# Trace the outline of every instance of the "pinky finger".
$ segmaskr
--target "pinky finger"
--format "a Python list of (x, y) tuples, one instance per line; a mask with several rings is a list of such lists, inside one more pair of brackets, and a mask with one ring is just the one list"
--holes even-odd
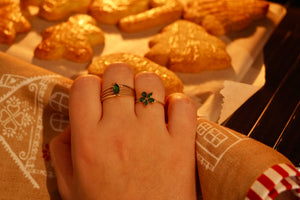
[(169, 133), (175, 138), (176, 138), (180, 141), (184, 140), (187, 137), (193, 139), (194, 139), (196, 131), (196, 107), (194, 103), (190, 98), (183, 94), (179, 93), (175, 93), (168, 96), (167, 101), (167, 111), (168, 117), (167, 115)]

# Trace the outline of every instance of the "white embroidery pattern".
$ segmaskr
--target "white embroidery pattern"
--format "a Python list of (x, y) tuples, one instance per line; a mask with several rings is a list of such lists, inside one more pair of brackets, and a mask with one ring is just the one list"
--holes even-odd
[(68, 102), (69, 98), (67, 94), (60, 92), (56, 92), (50, 97), (49, 104), (54, 110), (57, 110), (63, 113), (69, 112), (68, 111)]
[(52, 129), (53, 130), (57, 132), (62, 132), (64, 128), (69, 122), (69, 121), (63, 113), (67, 113), (68, 111), (68, 105), (69, 97), (67, 94), (60, 92), (55, 92), (50, 98), (49, 103), (50, 107), (57, 111), (61, 112), (59, 113), (52, 113), (50, 117), (50, 125)]
[(62, 132), (66, 126), (67, 125), (69, 124), (69, 120), (66, 117), (66, 116), (60, 113), (52, 113), (50, 117), (50, 125), (52, 129), (53, 130), (57, 132)]
[(196, 140), (197, 148), (197, 161), (207, 169), (213, 171), (227, 151), (235, 145), (243, 140), (248, 139), (247, 137), (240, 137), (237, 135), (226, 129), (222, 129), (222, 132), (218, 129), (213, 127), (210, 123), (206, 122), (200, 122), (197, 128), (197, 142)]
[(7, 100), (6, 101), (6, 105), (0, 112), (0, 123), (3, 127), (2, 131), (3, 135), (9, 138), (10, 137), (16, 137), (18, 141), (22, 141), (24, 137), (27, 133), (24, 128), (25, 128), (32, 124), (34, 120), (32, 116), (27, 112), (33, 109), (29, 106), (27, 101), (23, 101), (23, 102), (18, 98), (14, 96), (12, 96)]
[[(60, 82), (58, 79), (62, 77), (58, 75), (48, 75), (32, 77), (24, 77), (12, 74), (5, 74), (1, 76), (0, 83), (0, 88), (6, 91), (0, 98), (0, 143), (9, 154), (27, 179), (31, 182), (34, 188), (41, 188), (32, 175), (34, 174), (38, 174), (43, 176), (54, 177), (53, 171), (48, 172), (44, 169), (38, 169), (35, 163), (37, 159), (37, 155), (41, 146), (42, 140), (41, 142), (43, 131), (43, 111), (44, 107), (43, 102), (46, 90), (51, 82), (68, 88), (71, 86)], [(24, 90), (28, 90), (28, 95), (31, 95), (30, 101), (33, 101), (33, 107), (29, 102), (18, 97), (17, 94), (20, 89)], [(15, 143), (17, 142), (22, 142), (22, 145), (27, 144), (27, 149), (18, 149), (14, 146), (10, 146), (11, 141)]]

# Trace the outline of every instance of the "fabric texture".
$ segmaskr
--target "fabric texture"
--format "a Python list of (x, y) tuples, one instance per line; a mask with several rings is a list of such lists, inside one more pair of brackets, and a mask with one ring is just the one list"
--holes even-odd
[(274, 199), (279, 194), (283, 192), (288, 190), (292, 190), (294, 195), (300, 198), (300, 172), (295, 169), (292, 165), (286, 164), (278, 164), (269, 168), (262, 174), (257, 178), (249, 190), (247, 194), (246, 199), (260, 200), (269, 199)]
[(212, 122), (199, 118), (198, 121), (196, 142), (197, 165), (202, 195), (203, 199), (216, 200), (222, 199), (231, 200), (242, 199), (261, 200), (269, 200), (273, 199), (285, 191), (295, 197), (299, 197), (300, 179), (299, 173), (289, 160), (283, 155), (269, 147), (259, 142), (244, 135)]
[(0, 154), (0, 199), (60, 199), (59, 194), (57, 189), (55, 175), (50, 157), (49, 147), (49, 143), (52, 138), (61, 132), (68, 123), (68, 91), (72, 81), (61, 76), (37, 67), (7, 56), (0, 52)]

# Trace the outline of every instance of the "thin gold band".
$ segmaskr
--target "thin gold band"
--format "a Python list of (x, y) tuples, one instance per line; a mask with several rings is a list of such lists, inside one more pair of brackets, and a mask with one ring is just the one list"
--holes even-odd
[[(151, 102), (151, 104), (156, 103), (158, 103), (164, 106), (165, 106), (165, 103), (162, 102), (155, 99), (153, 100), (155, 101)], [(150, 103), (146, 104), (143, 102), (142, 102), (138, 99), (136, 99), (135, 103), (141, 103), (145, 105), (145, 106), (149, 104)]]
[(113, 86), (108, 88), (104, 90), (103, 91), (101, 95), (101, 100), (102, 102), (108, 99), (113, 97), (126, 96), (130, 96), (135, 97), (135, 94), (134, 89), (126, 85), (120, 84), (115, 83)]

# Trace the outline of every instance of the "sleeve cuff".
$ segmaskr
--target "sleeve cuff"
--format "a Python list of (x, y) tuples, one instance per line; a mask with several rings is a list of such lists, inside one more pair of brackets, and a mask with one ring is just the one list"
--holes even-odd
[(287, 164), (278, 164), (269, 168), (262, 174), (257, 178), (250, 188), (246, 196), (245, 200), (271, 200), (275, 199), (277, 195), (285, 191), (291, 190), (295, 196), (300, 198), (300, 173), (294, 166)]

